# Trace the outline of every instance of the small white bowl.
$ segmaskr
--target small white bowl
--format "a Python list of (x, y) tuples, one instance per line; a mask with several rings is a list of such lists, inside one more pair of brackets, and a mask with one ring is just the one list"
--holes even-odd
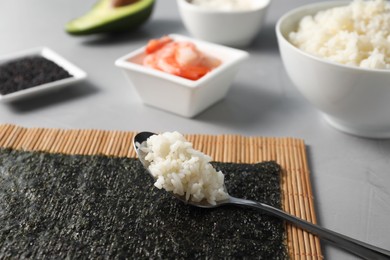
[(271, 0), (251, 0), (254, 2), (255, 8), (248, 10), (228, 11), (216, 10), (212, 10), (200, 7), (190, 3), (186, 0), (177, 0), (180, 15), (185, 26), (190, 33), (195, 37), (203, 40), (225, 45), (237, 47), (244, 47), (250, 43), (259, 32), (264, 22), (265, 15)]
[(240, 63), (248, 57), (248, 53), (244, 51), (238, 50), (223, 46), (192, 39), (184, 36), (171, 34), (171, 38), (178, 41), (189, 41), (194, 43), (200, 51), (206, 54), (217, 58), (221, 60), (221, 65), (211, 71), (201, 78), (194, 81), (143, 66), (142, 62), (145, 55), (145, 48), (143, 47), (128, 54), (116, 60), (115, 65), (121, 68), (130, 83), (137, 91), (140, 97), (145, 104), (186, 117), (193, 117), (221, 99), (225, 97), (238, 70)]
[(71, 77), (47, 83), (11, 93), (3, 95), (0, 94), (0, 102), (9, 102), (21, 99), (39, 94), (55, 89), (73, 84), (82, 80), (86, 78), (86, 73), (56, 53), (52, 50), (46, 47), (32, 48), (34, 49), (24, 50), (16, 53), (4, 55), (0, 57), (0, 64), (25, 57), (32, 56), (40, 56), (52, 61), (67, 71), (71, 76)]
[(319, 11), (338, 6), (346, 5), (350, 2), (324, 2), (312, 4), (294, 9), (280, 18), (276, 26), (276, 32), (281, 55), (286, 71), (294, 84), (307, 100), (323, 113), (327, 122), (334, 127), (342, 131), (359, 136), (375, 138), (390, 138), (390, 70), (367, 69), (339, 64), (309, 54), (296, 47), (288, 41), (288, 34), (297, 29), (299, 21), (306, 15), (313, 15)]

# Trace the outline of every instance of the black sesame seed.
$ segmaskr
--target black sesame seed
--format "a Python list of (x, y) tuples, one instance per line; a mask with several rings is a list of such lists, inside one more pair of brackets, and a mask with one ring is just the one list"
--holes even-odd
[(0, 94), (4, 95), (37, 86), (43, 84), (71, 77), (71, 75), (64, 69), (52, 61), (40, 56), (30, 56), (13, 60), (0, 64)]

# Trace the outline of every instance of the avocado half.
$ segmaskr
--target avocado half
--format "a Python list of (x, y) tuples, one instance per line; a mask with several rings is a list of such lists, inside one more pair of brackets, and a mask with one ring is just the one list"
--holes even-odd
[(108, 33), (134, 30), (148, 20), (152, 12), (155, 0), (141, 0), (129, 5), (118, 7), (113, 7), (112, 0), (99, 0), (90, 11), (83, 16), (73, 20), (66, 24), (66, 32), (73, 35), (86, 35), (100, 33)]

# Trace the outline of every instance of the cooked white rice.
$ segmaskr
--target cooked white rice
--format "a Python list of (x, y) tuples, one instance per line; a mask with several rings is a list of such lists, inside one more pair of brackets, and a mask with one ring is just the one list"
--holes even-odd
[(366, 68), (379, 69), (390, 69), (390, 4), (384, 0), (365, 1), (361, 0), (355, 0), (347, 6), (334, 8), (319, 12), (313, 16), (306, 16), (301, 20), (297, 31), (290, 33), (289, 38), (290, 42), (299, 48), (309, 53), (338, 63)]
[(216, 201), (225, 200), (228, 196), (224, 186), (224, 174), (220, 171), (216, 171), (210, 163), (212, 158), (206, 155), (201, 152), (194, 149), (191, 143), (186, 140), (183, 135), (177, 132), (165, 132), (165, 133), (151, 136), (141, 148), (147, 154), (145, 159), (150, 162), (149, 170), (156, 180), (154, 184), (157, 188), (166, 190), (185, 197), (186, 201), (190, 200), (195, 202), (199, 202), (206, 199), (208, 203), (215, 205)]

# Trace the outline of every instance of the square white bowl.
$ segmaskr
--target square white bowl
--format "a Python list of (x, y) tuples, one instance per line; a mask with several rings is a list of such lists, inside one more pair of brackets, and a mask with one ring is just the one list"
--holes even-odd
[(127, 78), (145, 104), (186, 117), (193, 117), (212, 105), (225, 97), (238, 70), (240, 64), (249, 56), (248, 52), (206, 42), (175, 34), (168, 35), (176, 41), (189, 41), (194, 43), (199, 50), (207, 55), (215, 57), (221, 60), (221, 65), (214, 69), (198, 80), (190, 80), (161, 71), (146, 67), (142, 65), (142, 61), (145, 56), (145, 47), (136, 50), (116, 60), (115, 65), (121, 68)]
[(64, 58), (47, 47), (39, 47), (30, 49), (10, 54), (5, 55), (0, 57), (0, 65), (7, 62), (25, 57), (32, 56), (38, 56), (43, 57), (55, 63), (67, 71), (72, 77), (54, 81), (39, 85), (35, 86), (29, 88), (4, 95), (0, 94), (0, 102), (8, 102), (28, 97), (46, 92), (55, 89), (73, 84), (82, 80), (86, 78), (86, 73), (82, 70), (71, 63)]

